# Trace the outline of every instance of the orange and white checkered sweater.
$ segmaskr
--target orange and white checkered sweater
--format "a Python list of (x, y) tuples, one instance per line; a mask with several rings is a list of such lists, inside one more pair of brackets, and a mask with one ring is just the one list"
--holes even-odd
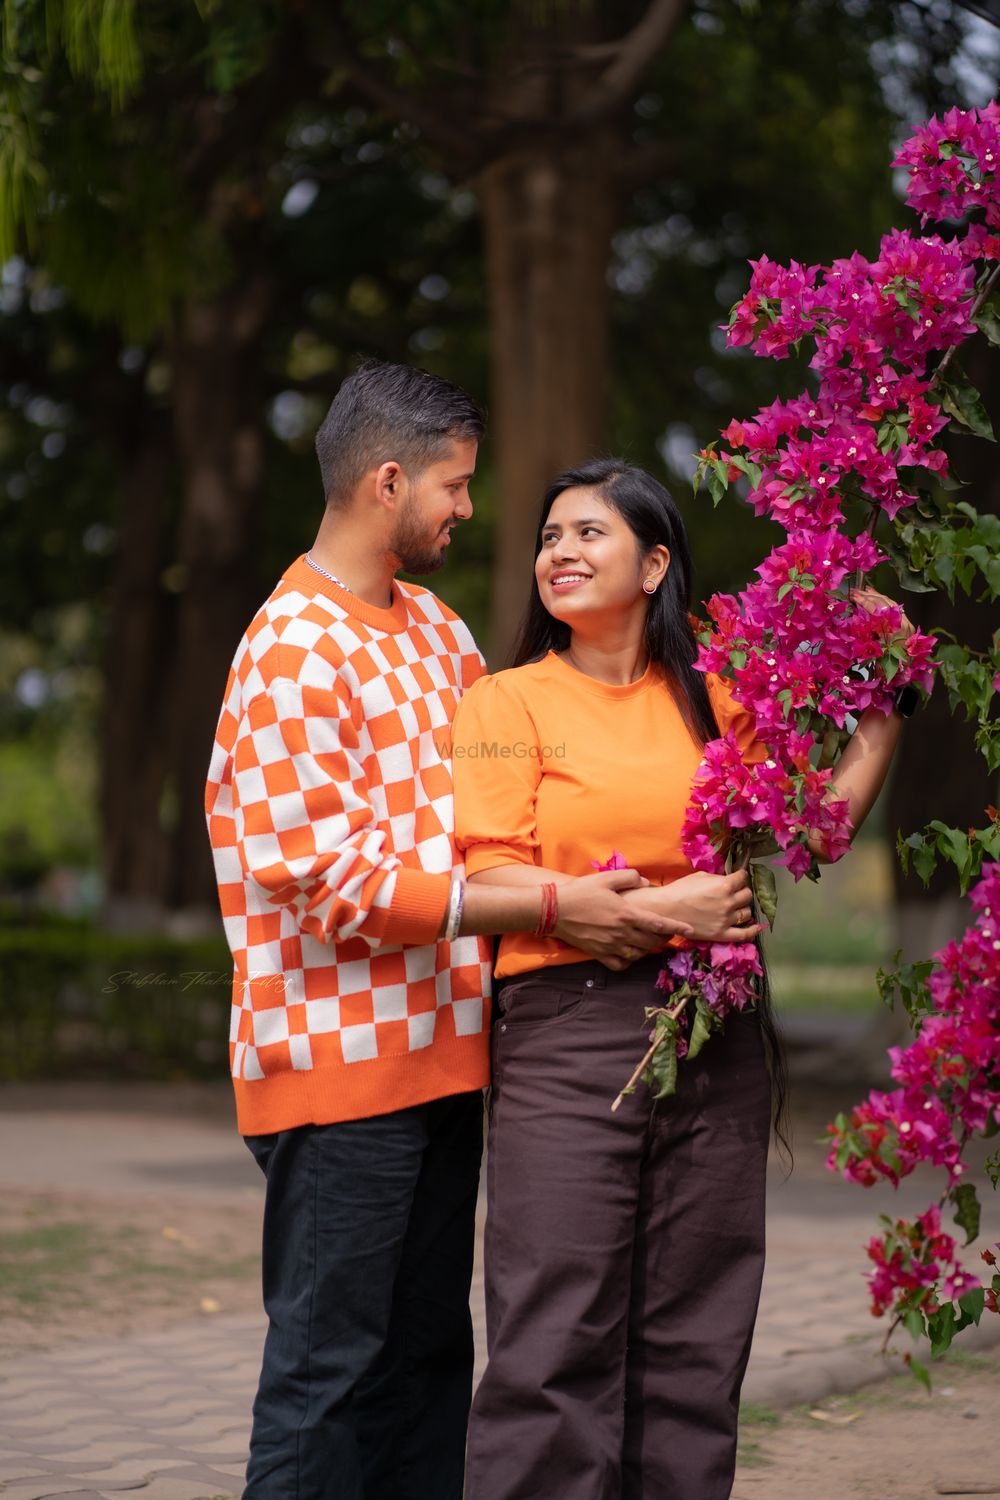
[(457, 701), (485, 668), (468, 628), (431, 591), (394, 581), (392, 608), (377, 609), (323, 578), (300, 557), (252, 620), (233, 661), (209, 771), (206, 808), (225, 928), (235, 963), (230, 1048), (240, 1131), (248, 1135), (377, 1115), (487, 1084), (490, 947), (481, 937), (438, 942), (453, 871), (462, 865), (455, 847), (450, 762), (450, 726)]

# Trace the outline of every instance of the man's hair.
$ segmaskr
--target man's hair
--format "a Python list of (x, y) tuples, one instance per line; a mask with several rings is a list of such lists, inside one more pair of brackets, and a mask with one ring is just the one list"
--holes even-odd
[(349, 500), (364, 474), (388, 461), (396, 461), (411, 479), (444, 455), (453, 441), (481, 438), (485, 430), (485, 414), (467, 393), (456, 385), (420, 368), (368, 361), (342, 383), (317, 434), (315, 442), (327, 505), (337, 506)]

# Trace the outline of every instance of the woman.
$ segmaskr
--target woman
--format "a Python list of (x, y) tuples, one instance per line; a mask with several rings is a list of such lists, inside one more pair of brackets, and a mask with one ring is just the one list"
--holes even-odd
[[(660, 957), (645, 953), (620, 973), (551, 938), (561, 884), (587, 875), (617, 849), (651, 884), (621, 898), (689, 924), (697, 940), (754, 940), (747, 876), (693, 873), (680, 848), (680, 829), (703, 742), (731, 729), (748, 759), (765, 757), (750, 719), (719, 678), (698, 673), (689, 615), (691, 567), (683, 523), (668, 493), (645, 472), (607, 458), (561, 475), (545, 495), (529, 615), (513, 668), (477, 682), (462, 700), (454, 727), (456, 830), (471, 882), (540, 885), (540, 934), (504, 937), (498, 954), (486, 1240), (488, 1367), (474, 1401), (468, 1448), (467, 1500), (659, 1500), (725, 1500), (733, 1480), (739, 1390), (749, 1351), (763, 1267), (763, 1214), (770, 1094), (763, 1033), (771, 1024), (765, 1008), (731, 1016), (694, 1061), (681, 1064), (677, 1095), (655, 1105), (643, 1087), (614, 1114), (610, 1106), (643, 1049)], [(899, 731), (898, 715), (866, 714), (838, 766), (837, 785), (859, 826), (882, 785)]]

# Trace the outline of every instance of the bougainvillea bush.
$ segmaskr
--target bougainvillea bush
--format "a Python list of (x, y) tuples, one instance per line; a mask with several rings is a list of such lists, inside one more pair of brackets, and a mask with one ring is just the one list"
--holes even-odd
[[(856, 592), (875, 569), (889, 564), (903, 589), (1000, 596), (1000, 520), (961, 498), (941, 439), (949, 426), (993, 440), (989, 419), (958, 358), (963, 343), (978, 336), (1000, 345), (1000, 190), (1000, 107), (933, 118), (906, 141), (893, 164), (908, 172), (908, 201), (920, 217), (920, 229), (890, 231), (872, 261), (857, 253), (827, 266), (778, 265), (761, 256), (727, 327), (728, 343), (776, 360), (804, 347), (811, 353), (809, 389), (730, 426), (699, 456), (696, 478), (717, 504), (734, 483), (758, 515), (778, 523), (785, 535), (741, 594), (710, 599), (697, 666), (729, 678), (734, 696), (753, 712), (768, 759), (746, 767), (732, 735), (707, 744), (684, 828), (684, 848), (696, 870), (748, 866), (760, 914), (773, 922), (777, 896), (769, 854), (797, 879), (820, 875), (810, 838), (819, 835), (827, 859), (839, 859), (852, 840), (847, 802), (837, 795), (835, 762), (858, 718), (869, 708), (888, 714), (904, 685), (926, 694), (940, 677), (954, 710), (969, 716), (989, 769), (999, 768), (1000, 630), (987, 654), (904, 627), (902, 608)], [(955, 1242), (940, 1223), (947, 1206), (970, 1237), (978, 1232), (978, 1205), (963, 1156), (970, 1141), (1000, 1125), (1000, 942), (997, 931), (1000, 818), (991, 807), (981, 829), (957, 830), (936, 821), (899, 839), (900, 855), (926, 882), (939, 859), (954, 863), (963, 893), (975, 879), (973, 923), (964, 939), (924, 963), (879, 977), (885, 997), (900, 996), (919, 1031), (913, 1046), (892, 1055), (897, 1092), (877, 1095), (834, 1127), (833, 1164), (859, 1182), (903, 1176), (919, 1159), (935, 1163), (946, 1173), (941, 1199), (914, 1223), (890, 1222), (871, 1248), (873, 1306), (945, 1348), (955, 1328), (996, 1304), (997, 1280), (987, 1288), (957, 1266)], [(667, 1003), (649, 1010), (654, 1024), (644, 1077), (662, 1093), (672, 1090), (678, 1058), (757, 993), (760, 965), (720, 944), (676, 947), (660, 976)]]
[[(986, 865), (970, 897), (974, 919), (960, 941), (951, 942), (930, 960), (881, 978), (883, 989), (899, 994), (917, 1031), (910, 1046), (890, 1049), (891, 1074), (898, 1087), (891, 1092), (875, 1091), (847, 1117), (840, 1115), (831, 1130), (835, 1141), (828, 1163), (865, 1187), (885, 1178), (895, 1184), (924, 1162), (942, 1170), (946, 1179), (942, 1200), (912, 1222), (882, 1218), (883, 1232), (867, 1246), (873, 1268), (869, 1276), (873, 1313), (890, 1312), (916, 1335), (928, 1332), (934, 1353), (946, 1348), (955, 1332), (981, 1316), (984, 1307), (996, 1313), (1000, 1278), (994, 1273), (988, 1287), (959, 1264), (956, 1239), (942, 1228), (941, 1207), (949, 1201), (957, 1224), (971, 1242), (979, 1233), (980, 1207), (975, 1186), (968, 1176), (967, 1147), (975, 1138), (995, 1134), (1000, 1117), (1000, 863)], [(1000, 1152), (987, 1158), (986, 1170), (995, 1188), (1000, 1177)], [(990, 1268), (996, 1265), (995, 1250), (986, 1249), (981, 1256)]]

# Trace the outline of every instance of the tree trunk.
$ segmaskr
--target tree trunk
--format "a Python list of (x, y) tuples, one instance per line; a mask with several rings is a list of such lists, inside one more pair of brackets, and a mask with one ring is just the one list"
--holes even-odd
[(163, 684), (170, 657), (172, 602), (163, 590), (161, 576), (167, 555), (166, 528), (171, 477), (173, 472), (171, 435), (166, 414), (147, 411), (133, 417), (132, 431), (114, 433), (119, 469), (118, 558), (110, 595), (104, 665), (103, 713), (100, 740), (100, 809), (105, 883), (104, 924), (115, 929), (144, 926), (159, 919), (167, 847), (159, 817), (165, 764)]
[(164, 886), (165, 903), (175, 914), (174, 929), (194, 929), (216, 921), (217, 895), (204, 815), (204, 785), (212, 743), (233, 654), (259, 600), (255, 576), (252, 520), (263, 477), (263, 410), (257, 381), (258, 343), (267, 308), (267, 290), (262, 281), (249, 281), (228, 292), (214, 303), (190, 309), (173, 348), (174, 424), (184, 495), (177, 554), (178, 621), (175, 660), (169, 688), (168, 782), (170, 822), (170, 848)]
[(496, 456), (498, 507), (490, 653), (494, 665), (505, 663), (527, 602), (539, 509), (544, 489), (561, 469), (583, 461), (601, 450), (605, 434), (610, 297), (607, 277), (611, 240), (620, 211), (614, 176), (618, 135), (604, 128), (570, 144), (553, 139), (497, 161), (483, 172), (480, 183), (490, 314), (492, 361), (491, 428)]

